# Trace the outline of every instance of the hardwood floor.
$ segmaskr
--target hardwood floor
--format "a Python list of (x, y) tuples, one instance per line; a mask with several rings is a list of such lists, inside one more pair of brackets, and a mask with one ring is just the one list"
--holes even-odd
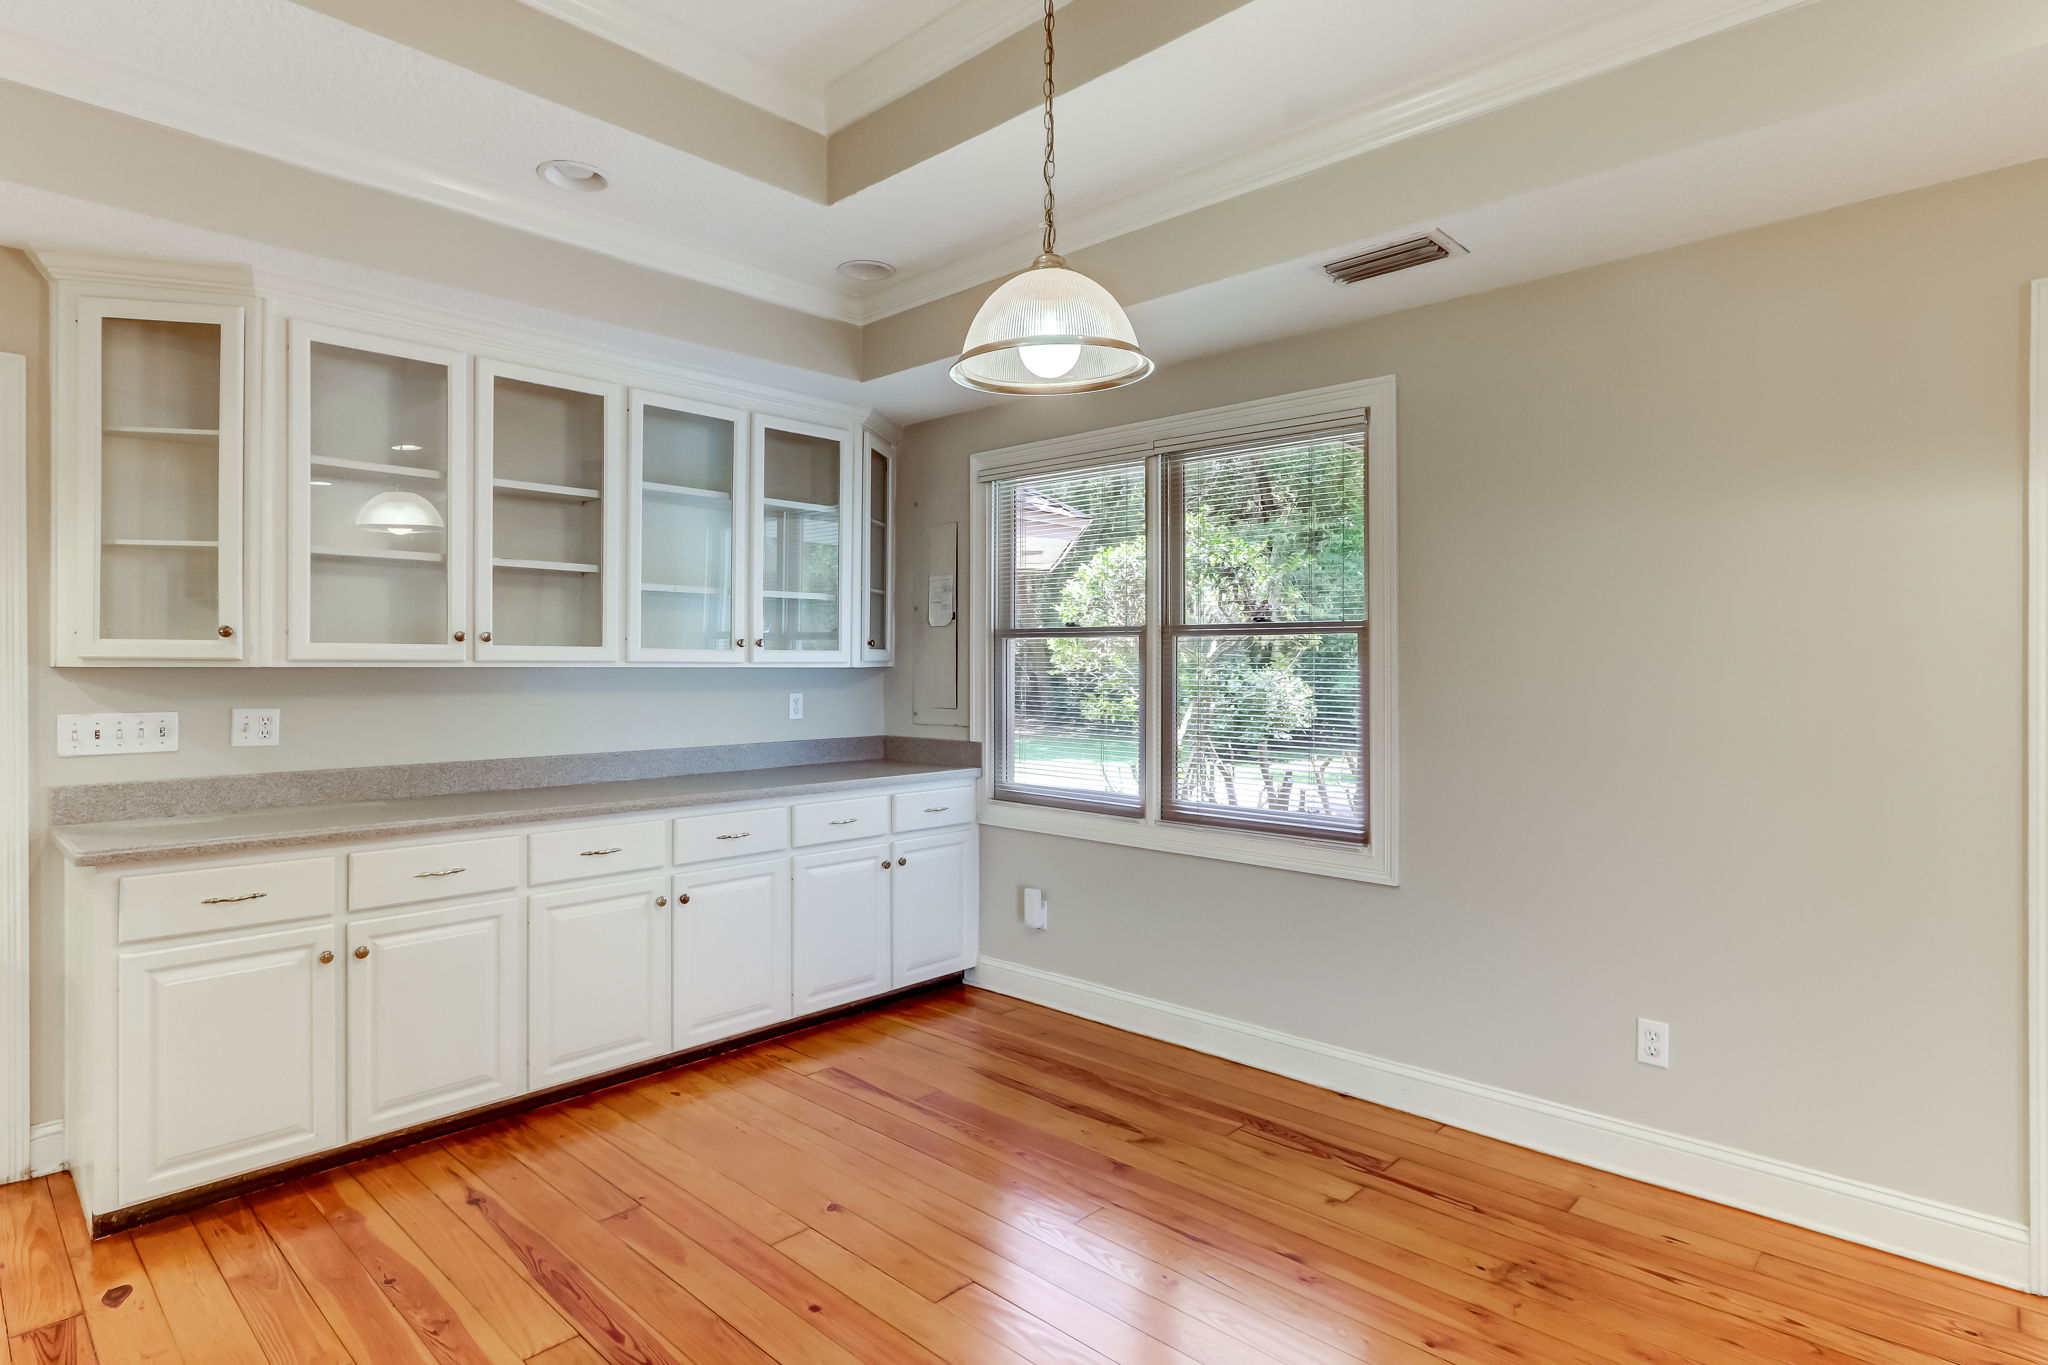
[(65, 1177), (0, 1188), (0, 1306), (12, 1364), (182, 1362), (186, 1365), (1012, 1365), (1635, 1365), (1639, 1362), (1931, 1365), (2048, 1361), (2048, 1311), (2028, 1297), (1005, 998), (955, 989), (91, 1243)]

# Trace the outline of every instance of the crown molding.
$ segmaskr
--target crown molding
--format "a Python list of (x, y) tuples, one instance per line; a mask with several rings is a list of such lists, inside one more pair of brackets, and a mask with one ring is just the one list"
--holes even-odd
[[(1483, 58), (1445, 76), (1432, 77), (1287, 136), (1258, 143), (1186, 171), (1175, 171), (1117, 188), (1112, 201), (1065, 213), (1060, 224), (1063, 249), (1072, 252), (1286, 181), (1390, 144), (1481, 115), (1635, 62), (1704, 37), (1813, 2), (1806, 0), (1652, 0), (1556, 30), (1547, 36)], [(856, 320), (868, 324), (1015, 273), (1027, 264), (1036, 227), (1020, 226), (934, 267), (901, 276), (860, 299)]]
[[(832, 81), (822, 94), (827, 131), (838, 131), (919, 88), (953, 68), (981, 54), (1016, 32), (1034, 25), (1037, 17), (1012, 0), (965, 0)], [(1056, 0), (1056, 8), (1063, 8), (1072, 0)]]
[(715, 41), (661, 9), (638, 0), (520, 0), (524, 4), (702, 83), (822, 135), (829, 132), (826, 94), (800, 84), (746, 53)]
[(360, 143), (235, 100), (16, 31), (0, 30), (0, 78), (131, 116), (306, 169), (426, 203), (807, 314), (845, 322), (860, 320), (850, 297), (833, 288), (814, 285), (640, 227), (537, 198), (525, 198), (458, 168), (409, 152)]

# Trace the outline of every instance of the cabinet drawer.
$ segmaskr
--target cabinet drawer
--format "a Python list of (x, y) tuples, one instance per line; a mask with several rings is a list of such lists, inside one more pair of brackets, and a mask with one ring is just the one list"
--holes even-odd
[(675, 822), (675, 863), (682, 865), (737, 856), (779, 852), (789, 846), (789, 807), (781, 806), (677, 818)]
[(901, 833), (970, 823), (975, 819), (976, 795), (974, 787), (962, 786), (897, 794), (892, 797), (892, 824), (895, 831)]
[(125, 943), (179, 935), (287, 922), (332, 914), (336, 900), (336, 863), (332, 857), (316, 858), (124, 877), (118, 888), (119, 940)]
[(534, 884), (548, 884), (606, 875), (619, 875), (665, 868), (668, 862), (665, 823), (659, 820), (630, 824), (595, 826), (532, 835), (529, 839), (529, 881)]
[(356, 911), (475, 894), (504, 891), (516, 887), (519, 879), (520, 841), (516, 836), (350, 854), (349, 863), (349, 907)]
[(794, 842), (799, 846), (821, 844), (859, 838), (870, 838), (887, 834), (890, 814), (888, 797), (879, 795), (799, 805), (793, 808)]

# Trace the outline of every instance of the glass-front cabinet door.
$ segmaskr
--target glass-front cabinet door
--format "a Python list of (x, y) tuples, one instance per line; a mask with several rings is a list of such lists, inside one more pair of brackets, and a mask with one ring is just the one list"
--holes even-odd
[(530, 661), (616, 660), (619, 650), (619, 483), (622, 392), (615, 384), (480, 360), (477, 375), (478, 579), (476, 593), (476, 657), (481, 660)]
[(453, 661), (468, 657), (467, 582), (470, 525), (467, 357), (295, 320), (289, 330), (288, 411), (290, 558), (288, 657), (294, 660)]
[(763, 416), (756, 418), (753, 461), (758, 512), (753, 530), (755, 621), (750, 656), (753, 662), (822, 664), (850, 662), (847, 643), (849, 548), (855, 545), (854, 511), (858, 504), (850, 462), (854, 444), (846, 430)]
[(743, 519), (749, 491), (745, 412), (635, 390), (629, 402), (629, 561), (633, 577), (627, 604), (628, 657), (636, 661), (737, 663), (745, 660), (749, 623), (745, 620)]
[(244, 350), (247, 312), (240, 306), (84, 298), (77, 302), (72, 390), (64, 440), (69, 458), (59, 458), (59, 542), (65, 546), (56, 646), (58, 663), (157, 659), (231, 661), (245, 658), (243, 603)]
[(858, 663), (880, 667), (893, 662), (894, 518), (894, 446), (871, 433), (863, 433), (861, 461), (861, 592), (855, 603), (859, 616), (860, 645)]

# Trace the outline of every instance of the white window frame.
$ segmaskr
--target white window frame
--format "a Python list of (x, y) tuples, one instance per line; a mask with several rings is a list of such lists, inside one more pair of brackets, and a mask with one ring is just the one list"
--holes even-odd
[[(1383, 377), (984, 452), (971, 458), (974, 510), (969, 520), (971, 582), (966, 601), (971, 627), (971, 733), (989, 752), (994, 731), (991, 638), (996, 580), (991, 489), (997, 480), (1148, 459), (1148, 543), (1157, 550), (1168, 511), (1159, 495), (1160, 447), (1181, 447), (1191, 440), (1363, 411), (1367, 416), (1367, 570), (1369, 642), (1365, 703), (1370, 844), (1349, 845), (1311, 836), (1259, 833), (1162, 820), (1158, 807), (1160, 755), (1155, 744), (1143, 746), (1143, 817), (1083, 811), (996, 798), (993, 769), (985, 769), (980, 784), (980, 820), (986, 825), (1389, 885), (1398, 885), (1398, 726), (1397, 453), (1395, 379)], [(1160, 604), (1154, 601), (1142, 643), (1148, 678), (1160, 679)], [(1150, 572), (1154, 599), (1160, 578)]]

